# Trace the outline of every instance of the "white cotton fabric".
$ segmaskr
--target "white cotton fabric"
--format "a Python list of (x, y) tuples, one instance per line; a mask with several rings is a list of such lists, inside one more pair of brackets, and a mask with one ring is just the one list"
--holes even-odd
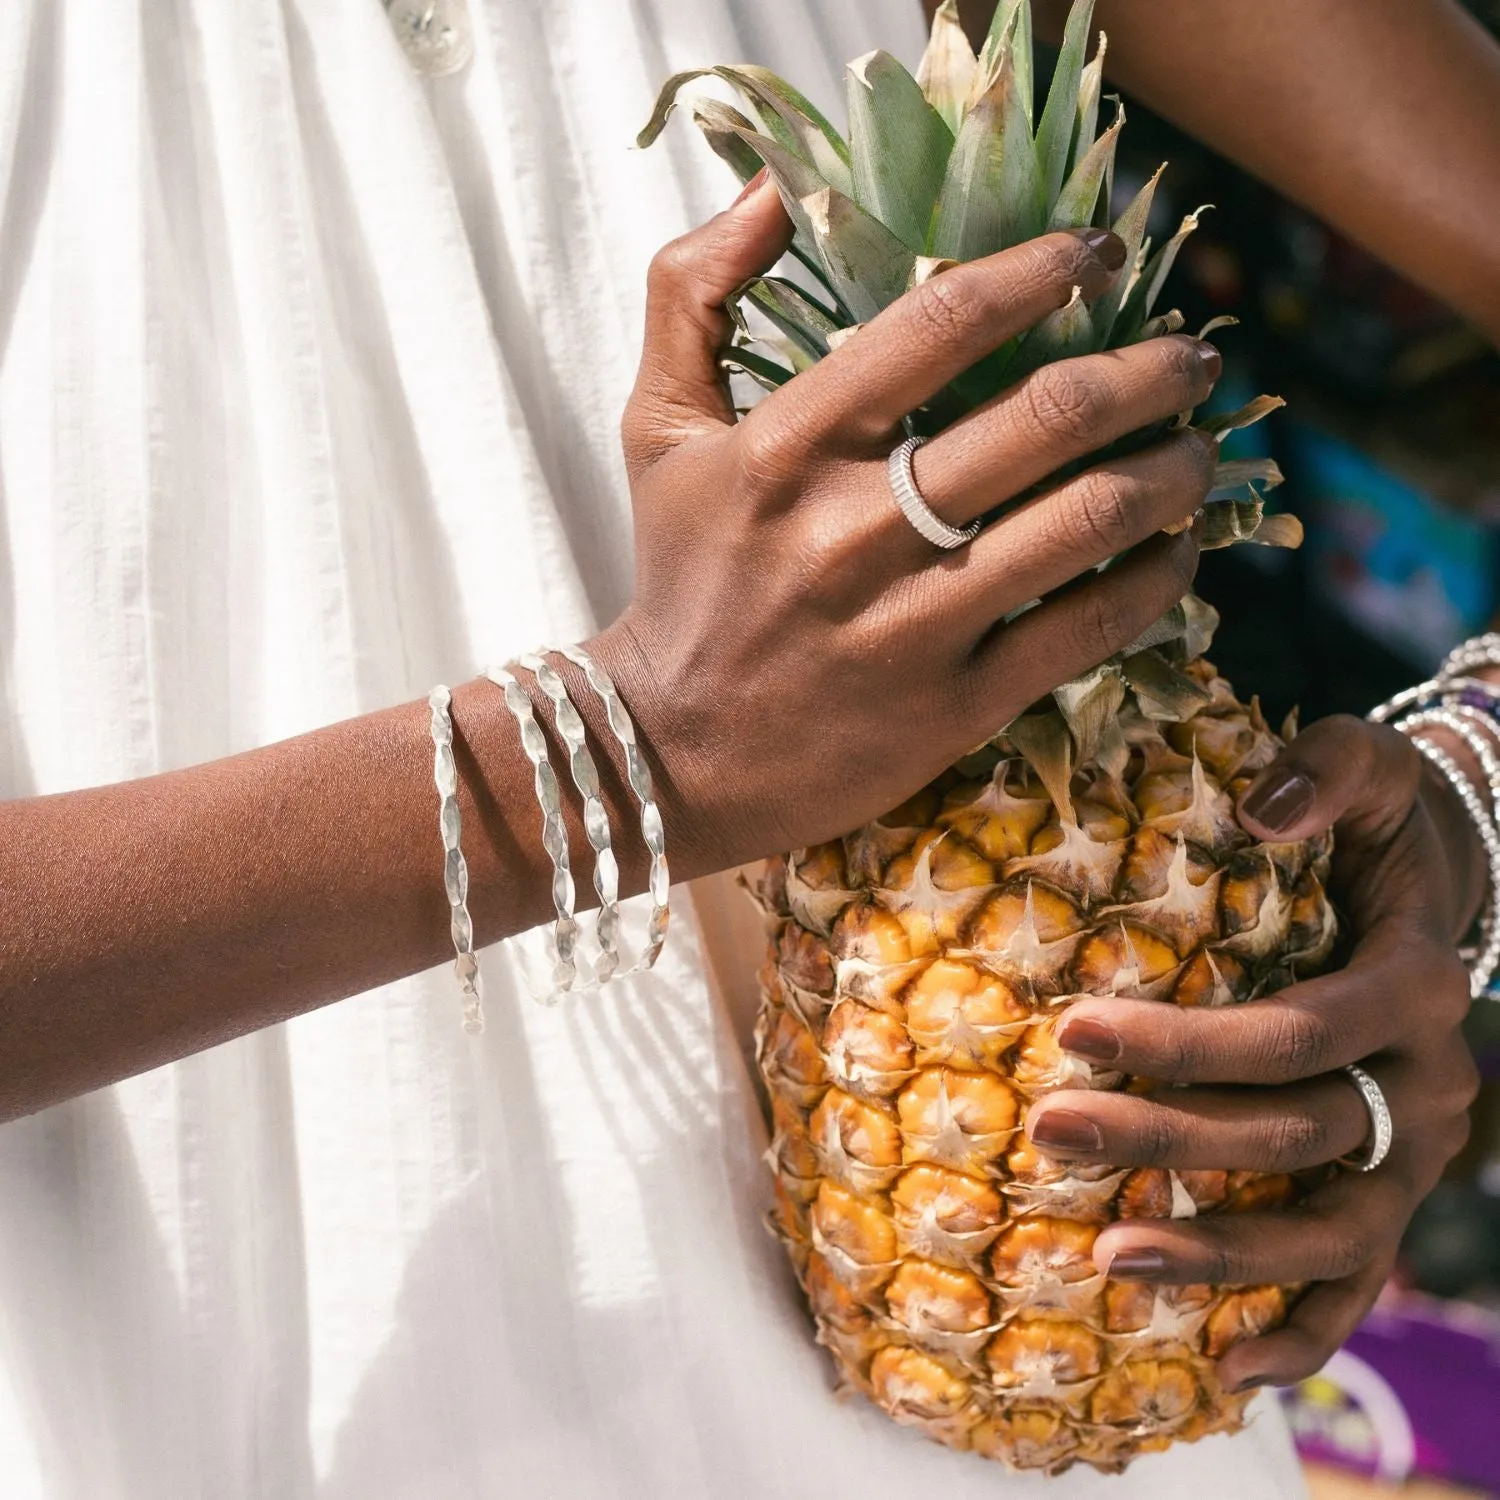
[[(629, 148), (659, 81), (677, 67), (739, 58), (776, 65), (836, 109), (841, 61), (882, 43), (913, 61), (921, 43), (917, 0), (470, 0), (476, 59), (463, 76), (423, 83), (398, 51), (378, 0), (6, 0), (0, 46), (0, 794), (52, 793), (214, 758), (415, 696), (541, 641), (584, 637), (627, 600), (632, 535), (615, 431), (637, 355), (649, 254), (730, 196), (726, 173), (681, 123), (649, 154)], [(514, 951), (486, 953), (490, 1029), (466, 1039), (447, 970), (399, 983), (0, 1130), (0, 1492), (9, 1500), (674, 1500), (824, 1500), (833, 1495), (1267, 1498), (1301, 1493), (1284, 1431), (1269, 1404), (1251, 1433), (1142, 1462), (1122, 1481), (1078, 1473), (1044, 1486), (930, 1445), (861, 1406), (836, 1403), (779, 1249), (760, 1228), (767, 1186), (741, 1005), (754, 948), (737, 949), (735, 910), (710, 891), (697, 930), (684, 892), (667, 957), (652, 977), (549, 1011), (523, 997)]]

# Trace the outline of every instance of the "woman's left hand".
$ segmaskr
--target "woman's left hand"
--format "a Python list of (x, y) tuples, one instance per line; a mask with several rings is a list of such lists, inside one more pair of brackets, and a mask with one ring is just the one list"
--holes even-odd
[(1292, 841), (1335, 826), (1334, 886), (1355, 944), (1347, 967), (1239, 1007), (1199, 1011), (1151, 1002), (1104, 999), (1076, 1001), (1059, 1031), (1063, 1047), (1093, 1063), (1186, 1087), (1146, 1095), (1061, 1091), (1034, 1105), (1026, 1126), (1037, 1146), (1059, 1158), (1183, 1169), (1303, 1170), (1369, 1149), (1372, 1124), (1365, 1102), (1342, 1068), (1357, 1062), (1377, 1080), (1393, 1113), (1394, 1143), (1385, 1163), (1367, 1174), (1342, 1170), (1296, 1208), (1175, 1220), (1136, 1219), (1112, 1225), (1097, 1239), (1096, 1262), (1114, 1278), (1167, 1283), (1284, 1284), (1314, 1282), (1281, 1330), (1234, 1347), (1219, 1364), (1226, 1388), (1293, 1382), (1316, 1371), (1357, 1326), (1392, 1269), (1399, 1240), (1413, 1212), (1465, 1141), (1478, 1076), (1459, 1029), (1469, 1007), (1468, 977), (1453, 942), (1472, 850), (1446, 847), (1457, 836), (1443, 787), (1402, 734), (1348, 717), (1314, 724), (1259, 777), (1241, 802), (1241, 822), (1260, 838)]

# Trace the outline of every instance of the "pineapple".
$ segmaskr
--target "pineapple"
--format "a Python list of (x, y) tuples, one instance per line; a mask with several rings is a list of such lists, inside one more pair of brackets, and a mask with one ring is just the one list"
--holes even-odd
[[(1293, 1180), (1240, 1172), (1116, 1170), (1050, 1161), (1022, 1131), (1028, 1104), (1056, 1088), (1150, 1089), (1150, 1082), (1094, 1070), (1059, 1047), (1057, 1025), (1073, 999), (1105, 995), (1214, 1007), (1266, 994), (1325, 963), (1334, 942), (1326, 841), (1260, 845), (1234, 819), (1235, 797), (1283, 743), (1205, 659), (1214, 612), (1191, 596), (1130, 649), (1055, 692), (896, 811), (838, 841), (770, 862), (754, 887), (772, 935), (756, 1042), (773, 1131), (774, 1228), (785, 1242), (842, 1386), (938, 1441), (1023, 1469), (1058, 1472), (1079, 1461), (1116, 1472), (1141, 1453), (1240, 1426), (1245, 1401), (1218, 1386), (1216, 1358), (1283, 1319), (1295, 1287), (1147, 1286), (1107, 1280), (1094, 1267), (1093, 1241), (1111, 1220), (1267, 1209), (1296, 1198)], [(947, 0), (916, 78), (881, 51), (850, 64), (848, 143), (792, 86), (754, 66), (706, 69), (741, 92), (750, 115), (711, 97), (694, 102), (696, 123), (743, 180), (767, 165), (795, 223), (799, 279), (763, 276), (741, 290), (727, 367), (771, 388), (787, 382), (923, 277), (1049, 230), (1109, 222), (1114, 156), (1124, 112), (1099, 131), (1104, 38), (1087, 61), (1093, 0), (1076, 3), (1045, 107), (1033, 110), (1030, 0), (1003, 0), (977, 57)], [(1175, 332), (1182, 317), (1153, 307), (1196, 214), (1154, 254), (1145, 236), (1155, 178), (1114, 222), (1133, 272), (1091, 305), (1080, 298), (972, 369), (909, 423), (931, 433), (1047, 361)], [(1204, 544), (1298, 542), (1295, 520), (1265, 513), (1259, 490), (1280, 480), (1271, 462), (1221, 464), (1217, 493), (1243, 489), (1249, 498), (1211, 500), (1198, 520)], [(1217, 435), (1256, 420), (1279, 403), (1267, 398), (1199, 426)], [(682, 87), (701, 73), (670, 79), (641, 143), (659, 134)]]

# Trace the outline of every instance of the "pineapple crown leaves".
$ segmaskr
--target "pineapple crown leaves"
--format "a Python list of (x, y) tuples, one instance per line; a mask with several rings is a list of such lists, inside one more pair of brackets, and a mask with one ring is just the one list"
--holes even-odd
[[(847, 141), (801, 92), (767, 69), (745, 64), (689, 70), (668, 78), (636, 143), (648, 147), (662, 132), (684, 87), (711, 79), (736, 91), (742, 109), (714, 96), (694, 96), (691, 115), (710, 145), (742, 182), (767, 168), (795, 225), (792, 252), (808, 274), (807, 288), (770, 275), (748, 282), (731, 301), (738, 334), (723, 363), (769, 390), (784, 384), (917, 283), (955, 263), (993, 254), (1049, 230), (1109, 225), (1124, 242), (1130, 271), (1092, 303), (1078, 295), (1026, 335), (988, 356), (909, 422), (913, 431), (931, 433), (1048, 362), (1163, 336), (1183, 327), (1180, 313), (1155, 311), (1171, 271), (1204, 210), (1187, 215), (1169, 241), (1153, 250), (1146, 231), (1162, 168), (1111, 222), (1115, 157), (1126, 114), (1119, 101), (1102, 131), (1104, 38), (1089, 58), (1094, 0), (1074, 0), (1047, 98), (1036, 108), (1031, 0), (1001, 0), (977, 55), (959, 23), (956, 0), (943, 0), (915, 76), (887, 52), (873, 51), (849, 64), (846, 77)], [(1099, 703), (1109, 703), (1121, 682), (1152, 717), (1181, 718), (1201, 708), (1201, 690), (1177, 668), (1206, 646), (1208, 608), (1194, 601), (1165, 618), (1146, 639), (1055, 696), (1078, 758), (1107, 749)], [(1247, 541), (1294, 547), (1301, 539), (1295, 517), (1265, 514), (1262, 494), (1282, 478), (1273, 462), (1221, 463), (1213, 495), (1198, 521), (1199, 542), (1207, 548)], [(1196, 427), (1217, 437), (1257, 421), (1283, 403), (1263, 396), (1240, 411), (1199, 421)], [(1249, 498), (1222, 498), (1233, 489)]]

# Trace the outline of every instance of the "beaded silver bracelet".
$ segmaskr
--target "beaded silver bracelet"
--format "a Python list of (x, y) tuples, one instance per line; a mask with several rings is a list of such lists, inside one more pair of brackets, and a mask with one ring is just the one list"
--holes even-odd
[(463, 1000), (463, 1024), (466, 1031), (474, 1034), (484, 1029), (482, 983), (477, 957), (473, 950), (473, 927), (467, 907), (468, 869), (460, 846), (461, 818), (457, 800), (457, 771), (452, 745), (451, 693), (446, 684), (434, 687), (428, 697), (431, 735), (434, 746), (434, 780), (440, 797), (439, 826), (444, 852), (444, 887), (450, 907), (450, 931), (456, 954), (455, 973)]
[(554, 867), (551, 891), (556, 917), (552, 930), (553, 972), (551, 989), (539, 998), (551, 1005), (574, 986), (577, 976), (576, 952), (579, 930), (574, 912), (576, 897), (558, 782), (550, 761), (546, 739), (537, 722), (530, 698), (507, 668), (486, 667), (484, 675), (502, 690), (504, 701), (519, 727), (523, 749), (534, 769), (535, 792), (543, 814), (543, 845)]
[(651, 776), (636, 739), (633, 722), (610, 676), (581, 646), (560, 647), (560, 654), (583, 670), (589, 685), (604, 706), (609, 727), (622, 749), (628, 781), (641, 809), (642, 834), (650, 857), (648, 888), (652, 903), (648, 921), (646, 945), (639, 959), (626, 974), (632, 974), (650, 969), (656, 962), (665, 941), (670, 915), (670, 883), (662, 819), (655, 799)]
[(620, 921), (618, 864), (612, 848), (610, 822), (601, 795), (597, 766), (587, 746), (586, 728), (561, 677), (540, 654), (527, 653), (518, 658), (518, 664), (534, 676), (540, 688), (553, 705), (557, 729), (568, 750), (571, 776), (582, 800), (585, 832), (595, 857), (593, 883), (599, 902), (595, 926), (598, 954), (588, 989), (604, 985), (614, 976), (619, 964), (618, 938)]
[(1470, 972), (1471, 994), (1475, 999), (1489, 994), (1489, 986), (1500, 963), (1500, 833), (1476, 789), (1454, 760), (1442, 749), (1421, 736), (1419, 728), (1411, 734), (1413, 744), (1443, 775), (1463, 803), (1484, 845), (1489, 867), (1489, 905), (1480, 923), (1479, 942), (1475, 948), (1462, 950)]

